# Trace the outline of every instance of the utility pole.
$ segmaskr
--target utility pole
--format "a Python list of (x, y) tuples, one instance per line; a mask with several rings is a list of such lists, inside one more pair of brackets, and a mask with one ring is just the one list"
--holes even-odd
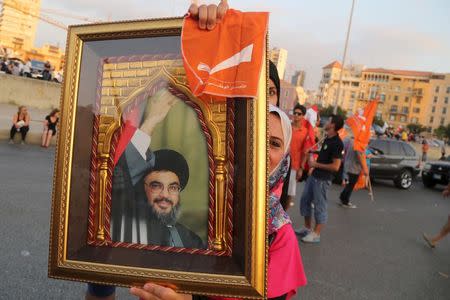
[(334, 108), (334, 114), (337, 114), (337, 110), (340, 96), (340, 92), (342, 83), (343, 71), (344, 70), (346, 57), (348, 44), (350, 33), (352, 22), (353, 12), (354, 10), (355, 0), (352, 0), (352, 3), (347, 32), (344, 50), (342, 61), (342, 67), (339, 78), (339, 82), (337, 92)]

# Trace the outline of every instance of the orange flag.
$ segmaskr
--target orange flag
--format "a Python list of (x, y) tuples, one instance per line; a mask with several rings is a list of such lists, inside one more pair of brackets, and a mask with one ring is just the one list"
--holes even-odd
[[(378, 103), (378, 99), (375, 99), (368, 104), (365, 108), (363, 114), (358, 114), (347, 119), (346, 124), (352, 129), (354, 136), (354, 150), (362, 153), (364, 162), (363, 169), (367, 169), (366, 158), (365, 152), (370, 140), (370, 136), (371, 134), (370, 130), (372, 126), (373, 120), (376, 113)], [(361, 171), (357, 182), (355, 185), (354, 190), (366, 188), (367, 179)]]
[(193, 95), (199, 96), (206, 94), (224, 97), (219, 99), (225, 100), (225, 97), (256, 97), (260, 73), (263, 60), (263, 53), (265, 49), (268, 20), (268, 12), (245, 12), (229, 9), (222, 22), (211, 31), (199, 29), (197, 21), (188, 16), (184, 20), (181, 38), (182, 55), (188, 82)]

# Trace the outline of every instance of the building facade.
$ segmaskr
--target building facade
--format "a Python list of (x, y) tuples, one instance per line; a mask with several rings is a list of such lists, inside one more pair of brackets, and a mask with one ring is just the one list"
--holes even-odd
[(290, 113), (295, 105), (298, 101), (297, 90), (295, 86), (284, 80), (281, 80), (280, 83), (280, 108), (285, 111), (285, 112)]
[(280, 48), (273, 48), (270, 52), (270, 60), (276, 65), (279, 75), (280, 79), (284, 79), (285, 74), (287, 65), (287, 60), (288, 52), (286, 49)]
[(296, 71), (292, 77), (291, 82), (294, 86), (304, 87), (304, 83), (306, 75), (306, 72), (301, 70), (297, 71)]
[(376, 98), (378, 96), (380, 100), (378, 107), (378, 117), (380, 117), (394, 127), (404, 127), (410, 123), (426, 125), (426, 112), (430, 97), (430, 80), (432, 73), (428, 72), (397, 70), (393, 70), (379, 68), (375, 69), (365, 69), (362, 73), (362, 78), (360, 91), (358, 101), (358, 107), (363, 107), (369, 101)]
[(40, 8), (41, 0), (3, 0), (0, 15), (0, 45), (1, 47), (13, 49), (14, 51), (19, 50), (26, 51), (31, 49), (34, 45), (35, 37), (38, 21), (38, 17), (40, 13)]
[(446, 126), (450, 121), (450, 74), (432, 74), (430, 82), (431, 86), (430, 91), (430, 104), (426, 106), (424, 125), (427, 126), (431, 126), (432, 128), (436, 128), (440, 126)]
[(340, 89), (340, 96), (338, 100), (338, 105), (344, 109), (350, 111), (355, 111), (361, 79), (361, 73), (364, 68), (362, 65), (354, 65), (347, 68), (342, 68), (342, 65), (337, 61), (335, 61), (323, 68), (323, 74), (320, 83), (317, 98), (319, 104), (325, 107), (330, 106), (334, 106), (337, 99), (337, 95), (339, 87), (339, 81), (341, 73), (343, 71), (342, 82)]
[(378, 106), (377, 115), (393, 127), (406, 127), (409, 123), (420, 124), (433, 130), (441, 125), (446, 125), (450, 123), (450, 74), (438, 74), (427, 72), (378, 68), (366, 68), (360, 65), (356, 65), (344, 68), (336, 61), (323, 68), (323, 73), (318, 92), (317, 103), (325, 107), (334, 105), (336, 100), (340, 73), (344, 71), (338, 105), (351, 114), (356, 112), (358, 108), (364, 107), (369, 101), (379, 97), (380, 101)]

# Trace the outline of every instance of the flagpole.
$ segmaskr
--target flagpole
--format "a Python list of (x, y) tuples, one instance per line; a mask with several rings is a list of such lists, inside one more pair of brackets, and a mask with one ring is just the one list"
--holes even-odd
[(352, 22), (353, 12), (354, 10), (355, 0), (352, 0), (352, 4), (351, 9), (349, 20), (346, 37), (343, 56), (342, 61), (342, 67), (340, 73), (336, 98), (333, 113), (337, 115), (338, 102), (340, 97), (340, 93), (345, 64), (347, 52), (348, 44), (350, 33)]

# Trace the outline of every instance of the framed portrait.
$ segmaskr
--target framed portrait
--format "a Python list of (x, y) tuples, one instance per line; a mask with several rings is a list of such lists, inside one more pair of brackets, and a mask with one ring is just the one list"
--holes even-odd
[(69, 28), (64, 84), (61, 105), (61, 132), (58, 139), (54, 177), (49, 260), (49, 276), (54, 278), (123, 286), (141, 285), (152, 282), (170, 286), (182, 293), (248, 298), (264, 298), (266, 294), (267, 238), (267, 68), (264, 62), (260, 78), (258, 97), (254, 99), (216, 99), (212, 97), (194, 98), (187, 85), (180, 48), (182, 18), (173, 18), (74, 26)]

